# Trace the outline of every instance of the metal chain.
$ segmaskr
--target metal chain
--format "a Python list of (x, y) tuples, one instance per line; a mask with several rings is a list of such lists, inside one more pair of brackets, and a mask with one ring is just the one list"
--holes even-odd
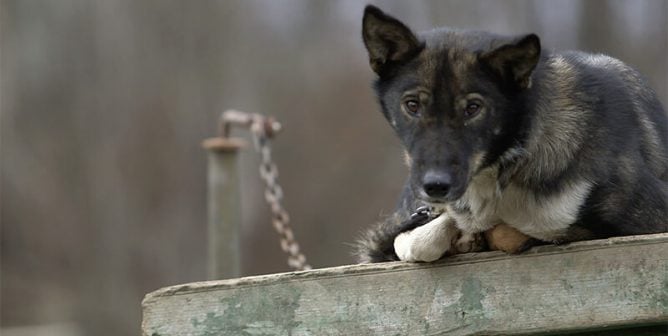
[(245, 126), (250, 129), (255, 147), (261, 157), (261, 161), (259, 169), (260, 176), (265, 184), (265, 199), (270, 207), (272, 214), (272, 225), (279, 235), (281, 249), (288, 255), (287, 264), (295, 270), (307, 270), (311, 268), (302, 252), (301, 254), (299, 245), (290, 226), (290, 218), (282, 203), (283, 191), (277, 180), (278, 176), (277, 166), (273, 160), (270, 144), (270, 139), (281, 129), (281, 125), (275, 120), (259, 114), (230, 110), (222, 114), (221, 132), (224, 137), (229, 136), (231, 123)]

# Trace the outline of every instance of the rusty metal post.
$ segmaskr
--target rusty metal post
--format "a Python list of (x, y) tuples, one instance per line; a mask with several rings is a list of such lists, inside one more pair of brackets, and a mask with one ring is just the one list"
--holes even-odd
[(240, 148), (244, 147), (244, 142), (240, 139), (224, 137), (222, 133), (220, 137), (207, 139), (203, 142), (203, 146), (208, 152), (208, 278), (212, 280), (216, 279), (235, 278), (241, 276), (241, 219), (240, 196), (240, 185), (238, 171), (238, 153)]

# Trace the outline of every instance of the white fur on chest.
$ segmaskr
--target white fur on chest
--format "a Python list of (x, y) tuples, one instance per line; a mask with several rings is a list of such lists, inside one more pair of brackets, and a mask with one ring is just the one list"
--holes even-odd
[(547, 241), (556, 241), (566, 233), (566, 229), (576, 221), (579, 210), (588, 196), (592, 186), (592, 182), (581, 180), (564, 186), (561, 191), (547, 196), (536, 195), (533, 191), (511, 183), (503, 191), (498, 188), (496, 169), (488, 168), (478, 174), (471, 182), (466, 192), (456, 206), (470, 208), (470, 214), (462, 214), (451, 210), (450, 212), (457, 222), (457, 226), (464, 232), (480, 232), (491, 228), (501, 221), (532, 237)]

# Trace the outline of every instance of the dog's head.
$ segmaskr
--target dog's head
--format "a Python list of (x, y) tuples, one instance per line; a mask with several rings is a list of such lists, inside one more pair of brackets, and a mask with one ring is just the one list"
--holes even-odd
[(483, 32), (469, 32), (440, 29), (417, 35), (401, 22), (373, 6), (366, 6), (363, 21), (363, 39), (368, 52), (371, 66), (378, 76), (375, 85), (382, 110), (404, 145), (411, 172), (410, 183), (414, 193), (425, 201), (435, 203), (454, 201), (463, 195), (472, 177), (483, 168), (492, 164), (514, 144), (516, 135), (523, 121), (523, 96), (531, 85), (531, 76), (540, 56), (540, 41), (534, 34), (513, 37), (501, 36)]

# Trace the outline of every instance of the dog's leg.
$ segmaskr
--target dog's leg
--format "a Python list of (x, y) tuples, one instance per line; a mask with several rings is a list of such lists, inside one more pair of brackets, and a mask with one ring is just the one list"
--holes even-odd
[(399, 259), (404, 261), (419, 262), (429, 262), (437, 260), (443, 256), (451, 248), (453, 239), (459, 235), (459, 231), (454, 224), (453, 219), (446, 213), (444, 213), (425, 224), (414, 229), (400, 234), (394, 240), (394, 249)]
[(504, 223), (501, 223), (486, 231), (485, 232), (485, 237), (488, 245), (491, 250), (500, 250), (512, 254), (516, 254), (521, 253), (541, 242), (524, 234), (512, 227)]

